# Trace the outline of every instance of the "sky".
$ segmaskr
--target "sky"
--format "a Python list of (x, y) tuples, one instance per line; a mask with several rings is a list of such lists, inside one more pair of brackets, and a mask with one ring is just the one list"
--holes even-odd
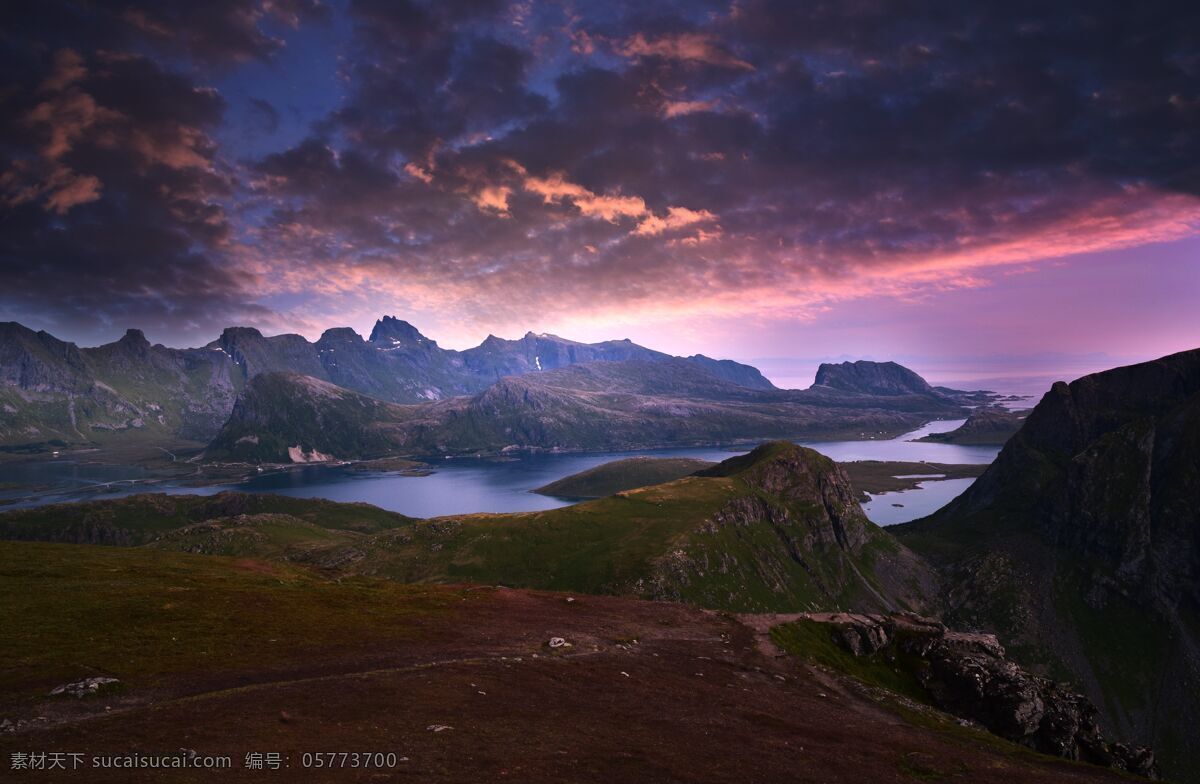
[(350, 326), (365, 334), (383, 313), (406, 319), (446, 347), (466, 348), (488, 336), (548, 332), (587, 341), (627, 337), (660, 350), (749, 360), (786, 386), (806, 386), (816, 362), (833, 358), (902, 360), (935, 381), (1063, 378), (1200, 345), (1200, 7), (1189, 2), (784, 2), (505, 2), (501, 0), (151, 0), (92, 2), (46, 1), (0, 9), (0, 316), (87, 346), (113, 340), (133, 326), (166, 345), (203, 345), (232, 324), (317, 337), (327, 327)]

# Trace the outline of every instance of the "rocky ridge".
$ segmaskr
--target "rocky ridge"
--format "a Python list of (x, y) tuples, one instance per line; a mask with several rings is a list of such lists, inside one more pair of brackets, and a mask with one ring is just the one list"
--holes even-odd
[(1107, 766), (1155, 779), (1158, 774), (1152, 750), (1107, 740), (1097, 721), (1098, 710), (1086, 697), (1055, 681), (1029, 673), (1009, 658), (994, 634), (952, 631), (939, 621), (911, 614), (880, 615), (876, 614), (820, 613), (802, 616), (807, 620), (828, 626), (833, 641), (855, 656), (880, 658), (910, 668), (935, 705), (958, 716), (979, 723), (997, 735), (1046, 754)]

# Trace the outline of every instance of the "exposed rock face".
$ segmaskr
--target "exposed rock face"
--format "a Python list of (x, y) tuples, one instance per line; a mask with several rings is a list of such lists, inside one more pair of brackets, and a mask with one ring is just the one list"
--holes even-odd
[(1200, 351), (1189, 351), (1150, 362), (1091, 375), (1069, 384), (1055, 383), (981, 478), (957, 500), (929, 519), (895, 529), (902, 539), (942, 563), (953, 622), (998, 631), (1034, 663), (1049, 663), (1072, 674), (1104, 712), (1104, 723), (1123, 736), (1156, 746), (1167, 777), (1200, 782), (1200, 757), (1194, 744), (1184, 742), (1200, 721), (1200, 508), (1195, 501), (1200, 484)]
[(92, 384), (85, 358), (74, 344), (63, 342), (43, 331), (36, 333), (14, 322), (0, 323), (0, 382), (24, 391), (38, 393), (60, 392), (65, 393), (84, 393)]
[(834, 545), (847, 549), (856, 549), (866, 541), (869, 525), (843, 469), (812, 450), (796, 447), (785, 442), (761, 445), (743, 458), (736, 458), (701, 472), (700, 475), (729, 475), (731, 468), (748, 485), (788, 502), (809, 504), (819, 510), (819, 518), (823, 524), (813, 530), (814, 538), (823, 544)]
[(808, 615), (809, 620), (830, 624), (833, 639), (856, 656), (909, 657), (907, 667), (916, 659), (915, 674), (937, 706), (959, 716), (976, 721), (997, 735), (1047, 754), (1103, 765), (1153, 778), (1158, 777), (1153, 751), (1106, 740), (1097, 720), (1098, 712), (1094, 705), (1085, 697), (1056, 682), (1029, 673), (1007, 658), (1006, 652), (994, 635), (951, 631), (938, 621), (911, 615), (865, 615), (842, 613)]
[(370, 343), (393, 345), (397, 343), (409, 345), (428, 345), (437, 346), (436, 342), (427, 338), (415, 327), (406, 321), (398, 319), (392, 316), (385, 316), (376, 322), (369, 338)]
[(209, 439), (227, 416), (237, 392), (230, 376), (233, 366), (228, 355), (199, 349), (181, 350), (151, 345), (139, 330), (129, 330), (119, 341), (86, 350), (12, 322), (0, 325), (0, 444), (55, 442), (61, 445), (117, 438), (127, 431), (164, 436)]
[[(752, 611), (764, 589), (775, 596), (773, 606), (852, 608), (866, 610), (890, 610), (926, 607), (932, 592), (932, 572), (923, 562), (865, 517), (843, 472), (834, 462), (812, 450), (786, 442), (772, 442), (695, 475), (701, 477), (723, 477), (735, 480), (738, 491), (678, 544), (677, 548), (658, 560), (654, 574), (639, 592), (652, 598), (691, 601), (707, 606), (740, 606)], [(745, 577), (752, 574), (756, 579), (753, 585)]]

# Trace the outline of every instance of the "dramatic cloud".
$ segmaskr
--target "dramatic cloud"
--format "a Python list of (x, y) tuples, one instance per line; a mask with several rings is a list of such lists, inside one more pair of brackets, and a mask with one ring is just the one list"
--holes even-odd
[[(51, 4), (5, 28), (3, 219), (5, 277), (22, 289), (0, 303), (16, 315), (40, 308), (44, 320), (80, 325), (134, 319), (189, 335), (234, 319), (298, 327), (343, 317), (365, 322), (374, 308), (442, 313), (463, 335), (590, 320), (688, 321), (698, 315), (813, 319), (838, 303), (876, 295), (905, 300), (994, 284), (997, 269), (1196, 235), (1200, 225), (1200, 11), (1183, 2), (1022, 4), (698, 2), (575, 4), (482, 1), (354, 0), (345, 5), (227, 0), (213, 3)], [(339, 47), (339, 91), (319, 123), (299, 125), (287, 107), (310, 86), (262, 81), (261, 68), (299, 36), (325, 36)], [(207, 85), (233, 83), (245, 72), (246, 126), (288, 141), (260, 156), (220, 146), (227, 98)]]
[[(65, 4), (37, 37), (27, 28), (37, 11), (7, 26), (3, 52), (3, 117), (0, 121), (0, 143), (6, 159), (0, 175), (0, 265), (3, 271), (0, 306), (6, 316), (71, 333), (118, 333), (127, 326), (143, 325), (164, 338), (185, 339), (233, 320), (272, 322), (270, 311), (255, 300), (252, 277), (230, 263), (228, 252), (236, 232), (228, 214), (236, 178), (219, 155), (214, 135), (223, 119), (223, 97), (163, 60), (123, 48), (133, 38), (127, 27), (141, 28), (150, 23), (129, 9), (106, 12)], [(189, 28), (178, 33), (206, 56), (218, 54), (199, 30)], [(209, 31), (229, 45), (222, 27)], [(208, 20), (218, 26), (221, 11)], [(155, 8), (165, 14), (169, 3)]]

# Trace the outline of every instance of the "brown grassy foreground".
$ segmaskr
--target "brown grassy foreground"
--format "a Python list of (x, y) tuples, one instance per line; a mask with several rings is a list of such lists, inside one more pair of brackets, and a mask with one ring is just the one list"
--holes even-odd
[[(479, 587), (415, 587), (374, 580), (327, 581), (290, 567), (244, 559), (68, 545), (2, 543), (0, 565), (5, 651), (1, 716), (30, 722), (0, 737), (0, 763), (6, 775), (11, 752), (172, 753), (182, 748), (234, 757), (233, 771), (98, 771), (10, 774), (25, 779), (130, 782), (241, 780), (263, 781), (796, 782), (926, 781), (950, 778), (980, 782), (1119, 780), (1109, 771), (1038, 756), (813, 666), (773, 648), (763, 632), (771, 623), (667, 603)], [(392, 770), (305, 770), (304, 752), (390, 751), (405, 759)], [(55, 683), (96, 675), (119, 677), (123, 688), (81, 700), (44, 696)], [(280, 752), (290, 767), (275, 772), (243, 770), (245, 753)], [(553, 650), (545, 644), (555, 635), (572, 645)]]

